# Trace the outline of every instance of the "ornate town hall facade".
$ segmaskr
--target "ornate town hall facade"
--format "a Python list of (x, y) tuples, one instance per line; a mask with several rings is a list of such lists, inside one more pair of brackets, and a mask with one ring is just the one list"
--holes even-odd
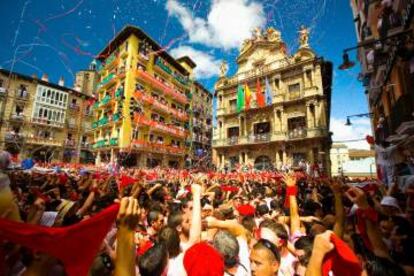
[(302, 161), (307, 161), (312, 164), (319, 163), (329, 174), (329, 153), (331, 145), (331, 136), (329, 129), (331, 98), (332, 64), (317, 56), (308, 43), (308, 30), (303, 26), (299, 32), (299, 50), (291, 56), (287, 52), (286, 44), (282, 41), (280, 32), (272, 28), (268, 28), (264, 33), (259, 29), (255, 30), (252, 38), (244, 41), (237, 59), (238, 69), (234, 76), (227, 76), (227, 66), (224, 62), (221, 67), (220, 77), (215, 86), (215, 94), (217, 98), (217, 124), (214, 130), (213, 139), (213, 160), (217, 168), (231, 168), (237, 165), (254, 165), (257, 169), (268, 168), (280, 168), (284, 165), (297, 166)]

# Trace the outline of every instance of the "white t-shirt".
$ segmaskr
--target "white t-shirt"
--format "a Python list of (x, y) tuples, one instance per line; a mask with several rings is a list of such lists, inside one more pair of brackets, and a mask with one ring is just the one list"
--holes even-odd
[(248, 245), (247, 240), (241, 237), (237, 237), (237, 239), (239, 246), (239, 265), (236, 273), (235, 276), (250, 276), (251, 274), (250, 262), (249, 255), (249, 249)]
[(282, 257), (281, 256), (281, 261), (280, 266), (278, 272), (278, 276), (290, 276), (295, 274), (294, 265), (297, 260), (296, 257), (289, 252), (288, 253), (286, 256)]
[(168, 266), (168, 271), (167, 276), (185, 276), (187, 275), (184, 267), (183, 262), (184, 253), (182, 252), (174, 258), (169, 259)]

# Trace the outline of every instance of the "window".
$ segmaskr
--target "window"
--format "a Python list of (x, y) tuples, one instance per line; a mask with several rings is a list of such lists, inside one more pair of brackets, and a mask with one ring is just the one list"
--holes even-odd
[(239, 127), (230, 127), (232, 128), (228, 128), (228, 137), (230, 138), (234, 137), (238, 137), (239, 135)]
[(312, 83), (312, 71), (310, 70), (306, 70), (306, 76), (308, 83), (309, 81), (310, 86), (314, 85)]
[(136, 140), (137, 138), (138, 140), (139, 134), (139, 133), (138, 129), (135, 129), (133, 130), (132, 139)]
[(230, 111), (236, 111), (237, 105), (237, 100), (235, 99), (233, 99), (229, 101)]
[(126, 41), (125, 44), (125, 51), (128, 51), (128, 41)]
[(275, 86), (278, 90), (279, 89), (280, 81), (279, 77), (278, 79), (277, 77), (276, 79), (274, 79)]
[(268, 122), (263, 122), (265, 123), (260, 123), (254, 124), (254, 134), (263, 134), (270, 133), (270, 123)]
[(300, 84), (298, 83), (293, 84), (288, 86), (289, 93), (293, 93), (300, 92)]

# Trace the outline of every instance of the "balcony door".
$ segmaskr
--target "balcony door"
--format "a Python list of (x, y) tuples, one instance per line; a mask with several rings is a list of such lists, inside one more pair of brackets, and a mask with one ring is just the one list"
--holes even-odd
[(254, 132), (253, 139), (255, 142), (262, 141), (268, 141), (270, 137), (270, 133), (271, 129), (270, 124), (269, 122), (264, 122), (262, 123), (258, 123), (254, 124)]
[(300, 116), (302, 117), (297, 117), (291, 118), (288, 120), (288, 124), (289, 138), (302, 138), (306, 136), (306, 117), (304, 116)]

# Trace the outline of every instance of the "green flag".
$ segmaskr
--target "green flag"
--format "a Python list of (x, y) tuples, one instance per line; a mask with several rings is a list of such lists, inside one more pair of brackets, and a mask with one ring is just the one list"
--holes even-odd
[(238, 87), (237, 94), (237, 112), (240, 113), (243, 109), (244, 111), (245, 103), (245, 97), (243, 88), (240, 84)]

